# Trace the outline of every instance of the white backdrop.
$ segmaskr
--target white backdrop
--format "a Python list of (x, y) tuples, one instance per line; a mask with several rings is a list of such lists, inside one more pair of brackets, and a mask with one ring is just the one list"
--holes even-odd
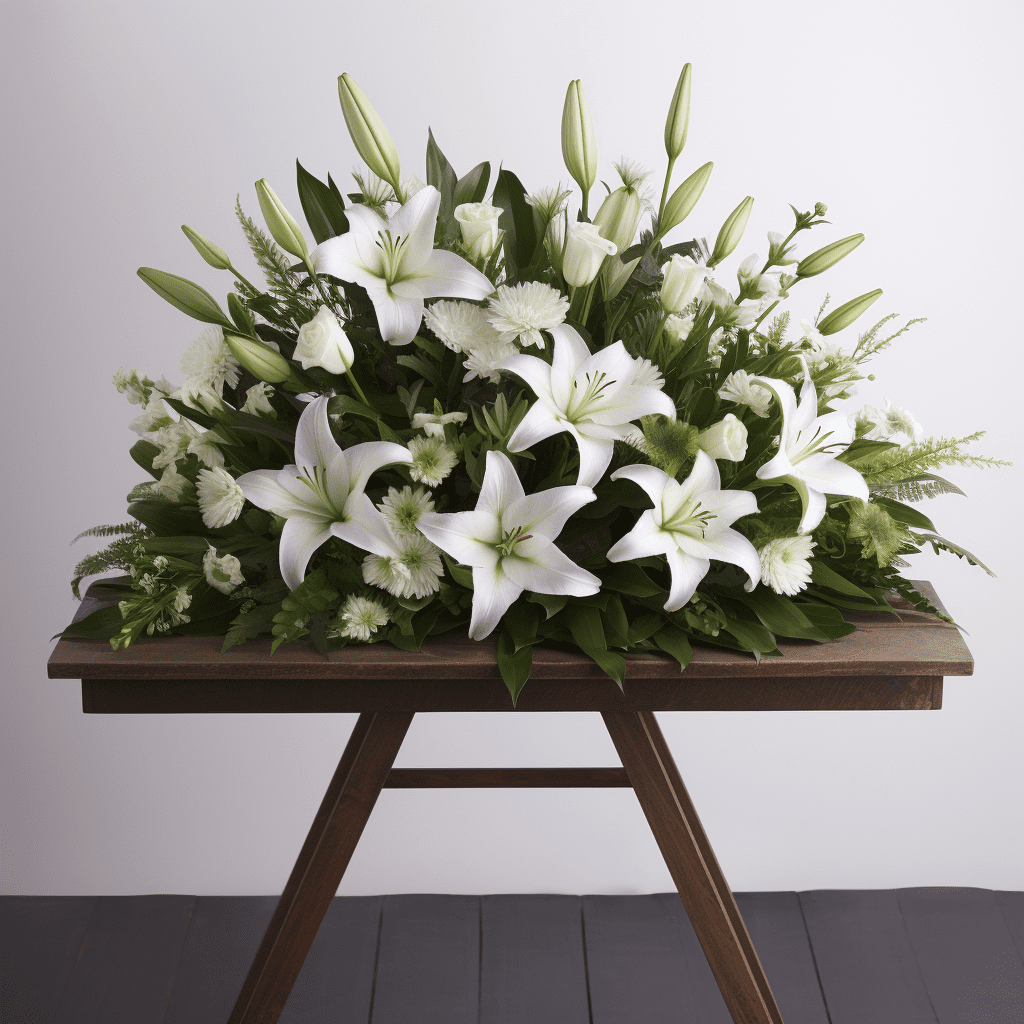
[[(177, 227), (188, 222), (250, 265), (232, 214), (235, 192), (255, 212), (254, 180), (265, 175), (295, 212), (294, 160), (340, 181), (355, 162), (336, 97), (335, 76), (350, 71), (387, 121), (408, 169), (421, 174), (428, 123), (456, 169), (503, 160), (531, 189), (563, 179), (558, 125), (566, 82), (582, 77), (596, 121), (603, 178), (622, 153), (661, 171), (663, 118), (681, 64), (694, 64), (692, 129), (677, 179), (710, 158), (716, 171), (686, 229), (710, 235), (745, 194), (758, 200), (735, 262), (765, 245), (765, 231), (790, 227), (789, 205), (827, 201), (833, 226), (816, 229), (811, 246), (861, 230), (868, 240), (836, 270), (797, 289), (791, 308), (812, 317), (827, 286), (839, 301), (881, 285), (886, 296), (871, 310), (929, 317), (875, 365), (882, 383), (865, 382), (863, 400), (896, 399), (934, 433), (990, 432), (979, 450), (1020, 461), (1021, 96), (1017, 48), (1024, 26), (1016, 2), (940, 2), (602, 3), (429, 4), (121, 2), (5, 4), (3, 171), (3, 425), (5, 570), (1, 682), (4, 841), (0, 893), (278, 893), (354, 722), (351, 716), (84, 717), (76, 683), (45, 680), (48, 639), (74, 612), (66, 579), (88, 547), (67, 542), (92, 524), (124, 521), (123, 497), (139, 477), (129, 457), (131, 409), (109, 383), (121, 365), (171, 377), (197, 326), (154, 296), (133, 274), (140, 264), (183, 273), (221, 294), (229, 282), (201, 262)], [(1019, 477), (1016, 470), (950, 472), (971, 497), (938, 499), (928, 510), (947, 535), (966, 544), (1000, 573), (995, 581), (950, 557), (921, 556), (914, 573), (934, 581), (978, 659), (975, 677), (948, 682), (941, 713), (662, 714), (661, 721), (730, 883), (738, 889), (968, 885), (1022, 889), (1021, 746)], [(639, 892), (669, 889), (670, 880), (630, 791), (384, 793), (341, 892)], [(597, 716), (434, 716), (417, 718), (399, 759), (401, 765), (616, 764)]]

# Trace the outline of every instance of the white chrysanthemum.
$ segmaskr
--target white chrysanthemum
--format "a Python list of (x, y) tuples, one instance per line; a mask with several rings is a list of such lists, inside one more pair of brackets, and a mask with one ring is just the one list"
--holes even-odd
[(664, 382), (659, 368), (646, 358), (638, 358), (631, 383), (635, 386), (661, 388)]
[(526, 196), (526, 202), (537, 211), (543, 221), (550, 221), (560, 213), (572, 192), (567, 189), (563, 189), (560, 183), (554, 187), (543, 188), (532, 194)]
[(399, 534), (416, 533), (418, 520), (423, 513), (434, 511), (434, 505), (430, 492), (421, 487), (413, 488), (405, 485), (400, 491), (394, 487), (390, 487), (387, 494), (378, 506), (388, 524)]
[(387, 610), (376, 600), (353, 595), (348, 597), (337, 619), (337, 624), (340, 628), (340, 636), (364, 642), (369, 641), (377, 629), (388, 624), (390, 617)]
[(188, 447), (197, 436), (195, 429), (188, 422), (180, 421), (158, 429), (152, 440), (155, 445), (160, 448), (160, 452), (154, 457), (152, 465), (154, 469), (162, 469), (171, 465), (188, 454)]
[(241, 512), (245, 502), (244, 494), (234, 478), (224, 468), (217, 468), (199, 470), (197, 481), (198, 501), (204, 524), (211, 529), (221, 528), (237, 519)]
[(133, 370), (129, 371), (122, 367), (115, 374), (113, 378), (114, 387), (126, 397), (131, 404), (145, 405), (149, 396), (149, 389), (143, 379), (139, 378), (137, 371)]
[(269, 400), (269, 395), (273, 393), (272, 387), (267, 382), (259, 382), (246, 391), (246, 398), (241, 411), (252, 415), (276, 418), (276, 413)]
[(159, 480), (152, 484), (152, 490), (166, 500), (177, 503), (181, 502), (186, 493), (190, 490), (191, 484), (188, 479), (177, 472), (176, 464), (172, 464), (165, 468)]
[(729, 374), (718, 392), (719, 396), (724, 399), (735, 403), (749, 406), (754, 414), (762, 418), (766, 418), (772, 399), (771, 393), (765, 388), (758, 384), (752, 382), (749, 374), (742, 369)]
[(423, 436), (413, 438), (407, 446), (414, 459), (409, 465), (409, 472), (413, 479), (431, 486), (437, 486), (447, 477), (458, 462), (455, 452), (440, 438)]
[(180, 367), (186, 379), (178, 390), (178, 396), (185, 401), (198, 397), (221, 397), (225, 383), (232, 387), (237, 383), (240, 373), (239, 365), (225, 342), (222, 327), (210, 326), (203, 331), (188, 348), (181, 359)]
[(540, 332), (563, 323), (569, 308), (569, 301), (557, 290), (542, 282), (526, 282), (512, 286), (500, 285), (497, 290), (497, 297), (490, 300), (486, 316), (489, 322), (499, 334), (500, 340), (507, 343), (520, 339), (522, 344), (544, 348), (544, 339)]
[(410, 573), (397, 557), (369, 554), (364, 559), (361, 567), (363, 580), (369, 585), (383, 589), (395, 595), (399, 595), (409, 581)]
[(466, 372), (464, 376), (464, 383), (477, 377), (496, 383), (500, 380), (502, 368), (507, 359), (520, 353), (512, 343), (495, 342), (481, 346), (466, 354), (464, 365)]
[(439, 588), (439, 579), (443, 572), (439, 549), (420, 533), (400, 535), (401, 553), (396, 556), (367, 555), (362, 564), (363, 579), (367, 584), (379, 587), (400, 598), (421, 598), (436, 592)]
[(224, 594), (229, 594), (244, 581), (239, 560), (233, 555), (229, 554), (218, 556), (216, 550), (212, 545), (208, 545), (208, 549), (203, 558), (203, 567), (206, 581), (210, 586)]
[(792, 537), (773, 539), (758, 551), (761, 562), (761, 581), (776, 593), (793, 596), (806, 588), (811, 579), (810, 557), (815, 544), (809, 535), (801, 535)]
[(143, 412), (129, 423), (129, 428), (138, 434), (143, 435), (171, 425), (174, 421), (159, 394), (153, 394), (149, 401), (144, 405)]
[(196, 456), (205, 466), (211, 468), (223, 467), (225, 460), (218, 446), (223, 440), (215, 430), (205, 430), (195, 436), (188, 446), (187, 452)]
[(441, 300), (429, 306), (425, 312), (425, 323), (447, 347), (456, 352), (471, 352), (481, 347), (495, 344), (499, 339), (498, 334), (488, 321), (486, 312), (480, 307), (468, 302), (451, 300)]

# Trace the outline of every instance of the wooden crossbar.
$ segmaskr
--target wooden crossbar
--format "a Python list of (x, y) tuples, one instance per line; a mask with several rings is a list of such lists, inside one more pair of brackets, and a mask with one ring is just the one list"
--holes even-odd
[(391, 769), (383, 788), (394, 789), (500, 788), (629, 788), (631, 784), (624, 768), (604, 767), (562, 768), (545, 767), (541, 768), (467, 768)]

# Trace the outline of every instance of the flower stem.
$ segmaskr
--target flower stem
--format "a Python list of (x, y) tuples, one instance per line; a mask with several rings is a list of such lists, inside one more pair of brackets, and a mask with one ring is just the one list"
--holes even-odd
[(676, 158), (672, 157), (668, 162), (658, 215), (658, 220), (659, 230), (663, 218), (671, 181), (671, 178)]
[(361, 402), (369, 408), (373, 408), (358, 382), (358, 381), (350, 368), (347, 372), (348, 379)]

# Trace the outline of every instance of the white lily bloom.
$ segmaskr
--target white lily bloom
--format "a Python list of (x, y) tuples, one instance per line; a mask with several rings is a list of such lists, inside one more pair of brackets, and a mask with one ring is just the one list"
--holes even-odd
[(331, 433), (327, 411), (328, 397), (319, 397), (309, 404), (300, 417), (296, 432), (295, 463), (280, 470), (257, 470), (243, 475), (236, 482), (250, 502), (287, 519), (281, 534), (279, 559), (282, 577), (291, 590), (301, 584), (310, 557), (332, 535), (364, 550), (385, 555), (393, 552), (396, 541), (389, 525), (364, 492), (369, 476), (386, 465), (411, 462), (409, 450), (391, 442), (364, 442), (342, 451)]
[(576, 485), (555, 487), (527, 496), (509, 459), (502, 453), (490, 449), (486, 456), (485, 474), (475, 510), (452, 513), (423, 513), (417, 526), (426, 537), (460, 563), (472, 567), (474, 592), (469, 637), (478, 641), (491, 633), (507, 610), (522, 592), (588, 597), (599, 592), (600, 580), (571, 560), (553, 544), (570, 516), (596, 497), (590, 488)]
[(564, 322), (569, 309), (569, 300), (549, 285), (539, 282), (525, 282), (512, 286), (500, 285), (496, 297), (491, 299), (486, 314), (489, 322), (499, 334), (500, 341), (510, 343), (518, 340), (524, 345), (533, 345), (544, 349), (545, 343), (541, 331), (548, 330)]
[(772, 378), (756, 376), (750, 379), (772, 392), (781, 409), (782, 427), (777, 455), (756, 471), (758, 479), (775, 481), (792, 485), (801, 498), (803, 512), (798, 532), (805, 535), (819, 525), (825, 513), (827, 494), (851, 495), (868, 501), (868, 487), (862, 475), (854, 468), (838, 461), (834, 456), (846, 450), (856, 433), (845, 413), (835, 412), (819, 417), (817, 392), (805, 365), (805, 378), (798, 401), (792, 387), (786, 382)]
[(721, 480), (716, 461), (704, 452), (698, 451), (692, 472), (681, 483), (654, 466), (636, 464), (623, 467), (613, 472), (611, 479), (629, 479), (642, 488), (654, 503), (654, 508), (643, 512), (633, 529), (612, 546), (607, 556), (610, 561), (626, 561), (663, 554), (667, 560), (671, 578), (670, 594), (665, 611), (677, 611), (688, 602), (709, 570), (711, 559), (732, 563), (744, 570), (749, 577), (748, 590), (752, 590), (760, 578), (761, 564), (757, 551), (749, 540), (731, 528), (736, 519), (757, 512), (756, 497), (748, 490), (721, 490)]
[(645, 373), (641, 363), (629, 355), (620, 340), (592, 355), (577, 331), (564, 324), (550, 329), (554, 339), (553, 362), (549, 364), (538, 357), (519, 354), (506, 360), (502, 367), (523, 379), (536, 394), (538, 401), (532, 405), (509, 440), (509, 452), (522, 451), (557, 433), (567, 431), (574, 437), (579, 447), (580, 469), (577, 484), (591, 488), (602, 478), (611, 460), (615, 440), (625, 440), (636, 431), (629, 424), (645, 415), (659, 413), (675, 420), (676, 412), (674, 402), (660, 387), (637, 383), (637, 374), (643, 381)]
[(411, 424), (414, 429), (422, 429), (427, 436), (444, 437), (444, 426), (448, 424), (460, 424), (466, 421), (468, 414), (461, 411), (441, 414), (427, 413), (415, 413), (412, 418)]
[(492, 293), (493, 286), (487, 277), (458, 255), (443, 249), (433, 250), (433, 240), (441, 196), (436, 188), (425, 186), (387, 220), (367, 207), (355, 205), (346, 208), (349, 232), (326, 240), (312, 251), (311, 260), (316, 271), (358, 284), (366, 290), (374, 306), (383, 339), (394, 345), (407, 345), (416, 335), (423, 317), (425, 298), (442, 295), (481, 300)]

